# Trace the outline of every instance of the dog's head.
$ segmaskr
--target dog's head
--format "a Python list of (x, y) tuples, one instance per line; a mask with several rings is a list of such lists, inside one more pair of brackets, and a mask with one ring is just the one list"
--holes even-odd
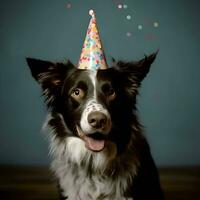
[(57, 137), (66, 137), (70, 136), (79, 138), (85, 142), (85, 146), (90, 150), (96, 152), (102, 151), (110, 140), (117, 144), (118, 149), (123, 149), (128, 143), (130, 139), (132, 124), (137, 120), (134, 114), (136, 99), (138, 88), (149, 70), (151, 64), (154, 60), (157, 54), (152, 54), (137, 62), (119, 62), (113, 61), (113, 66), (105, 70), (100, 70), (94, 71), (78, 69), (69, 61), (66, 63), (56, 63), (29, 58), (27, 58), (27, 61), (32, 73), (32, 76), (38, 81), (42, 88), (48, 107), (51, 109), (52, 113), (57, 113), (61, 115), (68, 131), (64, 131), (60, 130), (56, 131)]

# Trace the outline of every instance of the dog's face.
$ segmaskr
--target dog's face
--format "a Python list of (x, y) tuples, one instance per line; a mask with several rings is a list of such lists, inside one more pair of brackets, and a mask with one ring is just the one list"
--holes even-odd
[(110, 141), (114, 142), (117, 145), (118, 149), (123, 149), (128, 143), (130, 139), (131, 129), (130, 124), (132, 124), (135, 119), (134, 114), (136, 100), (137, 90), (141, 82), (148, 72), (151, 64), (154, 60), (157, 54), (153, 54), (137, 62), (113, 62), (113, 66), (105, 70), (98, 70), (96, 71), (77, 69), (70, 61), (65, 64), (61, 63), (55, 63), (28, 58), (27, 61), (33, 76), (41, 85), (48, 106), (52, 111), (52, 113), (59, 113), (63, 118), (68, 133), (56, 132), (56, 137), (77, 137), (84, 141), (85, 147), (91, 151), (96, 152), (102, 151)]

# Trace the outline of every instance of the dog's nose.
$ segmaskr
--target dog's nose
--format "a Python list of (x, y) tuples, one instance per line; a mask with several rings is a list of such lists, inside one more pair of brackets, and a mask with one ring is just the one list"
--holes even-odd
[(107, 122), (107, 118), (105, 114), (101, 112), (95, 111), (96, 112), (91, 112), (88, 116), (88, 122), (90, 125), (91, 126), (96, 129), (101, 129), (105, 128), (105, 126)]

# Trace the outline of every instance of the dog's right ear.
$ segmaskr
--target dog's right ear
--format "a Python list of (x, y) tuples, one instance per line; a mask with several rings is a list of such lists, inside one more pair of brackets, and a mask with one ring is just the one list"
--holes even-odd
[(61, 89), (64, 81), (67, 75), (69, 70), (73, 69), (75, 66), (69, 61), (66, 63), (55, 63), (47, 61), (40, 60), (32, 58), (26, 58), (28, 65), (30, 68), (32, 75), (38, 82), (41, 86), (43, 90), (44, 95), (46, 96), (46, 100), (50, 103), (52, 103), (61, 92)]
[(41, 60), (32, 58), (26, 58), (27, 63), (30, 68), (32, 76), (40, 83), (41, 83), (47, 80), (51, 82), (50, 83), (57, 85), (62, 82), (62, 80), (65, 76), (67, 71), (70, 69), (76, 67), (69, 61), (66, 62), (68, 63), (55, 63), (48, 61)]
[(47, 73), (50, 69), (51, 67), (53, 68), (55, 64), (51, 62), (47, 61), (40, 60), (38, 59), (30, 58), (26, 58), (26, 60), (31, 71), (32, 76), (38, 81), (39, 81), (40, 77), (43, 73)]

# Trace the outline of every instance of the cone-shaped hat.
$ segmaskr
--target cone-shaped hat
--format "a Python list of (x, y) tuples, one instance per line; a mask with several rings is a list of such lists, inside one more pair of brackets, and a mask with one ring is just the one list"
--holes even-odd
[(86, 36), (82, 50), (78, 66), (79, 69), (88, 69), (92, 70), (103, 69), (107, 69), (107, 65), (105, 56), (103, 50), (102, 44), (100, 38), (100, 37), (97, 26), (95, 14), (93, 10), (90, 10), (89, 13), (91, 16), (91, 18), (86, 35)]

